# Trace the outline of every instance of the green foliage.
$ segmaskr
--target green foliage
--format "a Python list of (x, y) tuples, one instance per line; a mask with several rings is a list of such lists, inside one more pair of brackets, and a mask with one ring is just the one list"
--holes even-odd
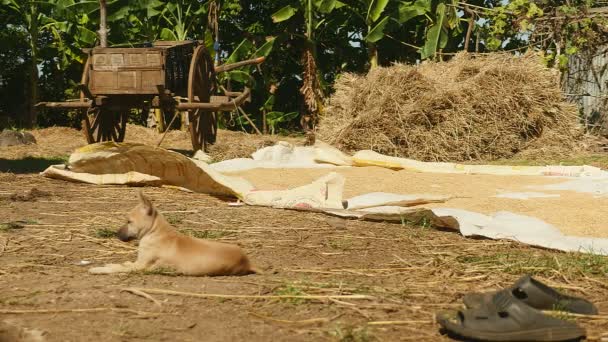
[(24, 225), (18, 222), (10, 222), (6, 223), (0, 223), (0, 232), (6, 232), (10, 231), (24, 228)]
[(298, 10), (298, 8), (296, 8), (290, 5), (288, 5), (275, 12), (272, 16), (273, 22), (278, 23), (285, 21), (289, 19), (295, 15)]
[(206, 20), (202, 20), (207, 12), (208, 2), (190, 1), (181, 0), (175, 2), (167, 3), (159, 14), (164, 19), (166, 27), (162, 28), (160, 36), (162, 40), (170, 40), (177, 41), (203, 37), (204, 32), (198, 28), (202, 25), (206, 24)]
[(341, 326), (336, 326), (329, 334), (333, 337), (340, 342), (367, 342), (377, 340), (369, 332), (365, 327)]
[[(285, 284), (275, 289), (274, 294), (278, 296), (306, 296), (306, 294), (301, 287), (295, 284)], [(287, 302), (291, 304), (296, 305), (304, 303), (307, 300), (303, 298), (286, 298), (280, 300)]]
[(217, 230), (205, 230), (199, 231), (201, 230), (188, 229), (184, 229), (180, 231), (184, 234), (191, 236), (195, 238), (204, 239), (210, 239), (215, 240), (223, 238), (229, 236), (234, 235), (234, 232)]
[(512, 0), (507, 3), (496, 7), (486, 15), (488, 20), (484, 26), (488, 50), (535, 48), (546, 53), (545, 58), (547, 64), (563, 70), (567, 68), (568, 56), (575, 54), (582, 50), (591, 48), (602, 41), (602, 26), (605, 27), (608, 22), (603, 16), (588, 16), (589, 9), (597, 3), (597, 1), (585, 0), (575, 0), (566, 2), (555, 0), (534, 1), (530, 0)]
[(456, 261), (461, 264), (473, 265), (479, 267), (491, 267), (501, 272), (515, 275), (519, 275), (525, 273), (531, 273), (537, 275), (544, 275), (548, 276), (554, 274), (555, 270), (560, 270), (560, 273), (569, 277), (592, 276), (605, 276), (608, 272), (608, 258), (604, 256), (592, 253), (594, 251), (583, 251), (577, 254), (568, 253), (553, 255), (542, 252), (531, 254), (528, 252), (515, 251), (508, 253), (489, 254), (485, 256), (461, 256), (456, 258)]
[[(252, 101), (245, 109), (255, 124), (261, 127), (264, 113), (269, 130), (275, 133), (298, 126), (301, 112), (307, 111), (304, 99), (313, 93), (301, 91), (304, 85), (317, 87), (316, 94), (330, 94), (335, 78), (346, 72), (362, 73), (377, 65), (387, 65), (395, 61), (412, 63), (422, 59), (435, 59), (442, 56), (439, 52), (455, 52), (462, 49), (470, 14), (461, 0), (280, 0), (267, 1), (245, 0), (113, 0), (108, 2), (109, 43), (113, 46), (131, 46), (160, 39), (169, 40), (201, 39), (216, 57), (213, 47), (216, 37), (208, 27), (210, 3), (219, 4), (219, 63), (229, 63), (262, 56), (267, 57), (262, 67), (247, 66), (218, 75), (218, 82), (228, 89), (239, 90), (246, 85), (252, 88)], [(0, 125), (23, 125), (34, 119), (41, 125), (79, 125), (76, 110), (63, 115), (56, 111), (33, 118), (28, 115), (35, 100), (60, 101), (79, 95), (75, 87), (80, 80), (84, 58), (82, 49), (96, 46), (99, 21), (99, 5), (97, 0), (52, 0), (46, 1), (0, 0)], [(475, 11), (472, 40), (480, 37), (476, 44), (481, 52), (499, 50), (522, 50), (529, 46), (543, 52), (548, 65), (565, 69), (569, 56), (599, 44), (606, 21), (602, 16), (587, 16), (588, 10), (598, 1), (576, 0), (566, 2), (555, 0), (470, 0), (465, 3)], [(251, 124), (236, 112), (222, 118), (224, 126), (237, 129), (252, 130)], [(313, 55), (315, 65), (304, 64), (303, 56)]]
[(116, 238), (117, 236), (117, 232), (115, 229), (105, 228), (98, 228), (100, 229), (96, 229), (93, 235), (98, 238), (107, 239)]
[(278, 111), (273, 111), (266, 114), (266, 120), (267, 124), (270, 129), (270, 134), (275, 134), (279, 132), (279, 125), (291, 122), (293, 120), (298, 117), (298, 112), (292, 112), (286, 113)]

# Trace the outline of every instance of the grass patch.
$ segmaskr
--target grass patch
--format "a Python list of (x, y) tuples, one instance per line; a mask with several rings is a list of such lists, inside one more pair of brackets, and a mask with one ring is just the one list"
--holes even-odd
[[(274, 295), (285, 296), (303, 296), (307, 295), (302, 289), (302, 288), (294, 284), (287, 284), (279, 287), (274, 291)], [(307, 300), (303, 298), (285, 298), (280, 300), (286, 302), (296, 305), (301, 304)]]
[(234, 235), (234, 232), (223, 231), (217, 230), (202, 230), (204, 231), (189, 229), (183, 229), (179, 231), (186, 235), (192, 236), (192, 237), (196, 238), (205, 239), (209, 239), (213, 240), (222, 238), (227, 236)]
[(21, 295), (14, 295), (10, 297), (0, 299), (0, 304), (9, 305), (34, 306), (38, 304), (34, 297), (35, 297), (43, 293), (42, 291), (36, 291)]
[(432, 223), (430, 219), (426, 216), (422, 216), (418, 218), (413, 218), (409, 219), (403, 216), (401, 218), (401, 222), (402, 226), (406, 226), (417, 227), (427, 229), (432, 227)]
[(553, 275), (556, 270), (565, 275), (570, 276), (606, 276), (608, 273), (608, 257), (603, 256), (591, 253), (587, 254), (581, 253), (560, 253), (556, 254), (542, 253), (531, 253), (530, 252), (512, 252), (478, 256), (460, 256), (455, 259), (459, 262), (468, 265), (483, 266), (501, 271), (509, 274), (518, 275), (526, 273), (542, 275)]
[(94, 236), (98, 238), (108, 239), (117, 237), (117, 233), (116, 230), (107, 228), (98, 228), (100, 229), (96, 229), (94, 233)]
[(70, 156), (65, 156), (43, 157), (28, 157), (21, 159), (0, 159), (0, 172), (8, 172), (17, 174), (36, 173), (43, 171), (52, 165), (59, 164), (63, 164), (67, 162)]
[(346, 239), (328, 239), (327, 241), (323, 242), (324, 245), (333, 249), (337, 250), (341, 250), (345, 251), (350, 249), (353, 245), (353, 241)]
[(182, 215), (172, 214), (166, 214), (165, 217), (166, 221), (172, 225), (178, 225), (183, 222), (183, 220), (186, 218)]
[(8, 222), (4, 223), (0, 223), (0, 232), (7, 232), (25, 228), (25, 225), (32, 224), (37, 224), (38, 222), (34, 220), (24, 219), (26, 220), (21, 220)]
[(366, 342), (376, 340), (368, 331), (366, 327), (340, 326), (336, 326), (329, 334), (336, 339), (341, 342)]

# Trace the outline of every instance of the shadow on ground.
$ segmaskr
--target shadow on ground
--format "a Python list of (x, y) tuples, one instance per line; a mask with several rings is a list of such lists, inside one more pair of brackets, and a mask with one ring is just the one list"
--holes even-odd
[(27, 157), (22, 159), (4, 159), (0, 158), (0, 172), (8, 172), (18, 174), (22, 174), (42, 172), (47, 168), (52, 165), (65, 163), (68, 157), (53, 157), (45, 158)]
[(192, 157), (194, 152), (192, 150), (180, 149), (169, 148), (170, 151), (173, 151), (181, 154), (188, 157)]

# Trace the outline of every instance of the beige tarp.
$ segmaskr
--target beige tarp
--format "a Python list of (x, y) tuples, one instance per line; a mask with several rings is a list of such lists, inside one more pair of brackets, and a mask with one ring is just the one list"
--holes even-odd
[[(543, 188), (558, 187), (598, 195), (608, 194), (608, 177), (606, 172), (589, 166), (564, 167), (560, 166), (534, 167), (467, 165), (448, 163), (425, 163), (407, 159), (385, 156), (369, 151), (361, 151), (351, 157), (321, 142), (312, 147), (297, 147), (283, 142), (256, 152), (251, 159), (240, 159), (209, 165), (202, 161), (191, 159), (175, 152), (153, 147), (135, 144), (100, 143), (81, 148), (73, 153), (69, 160), (69, 165), (52, 166), (41, 174), (47, 177), (97, 184), (151, 185), (155, 186), (168, 185), (185, 188), (191, 191), (238, 198), (247, 204), (291, 209), (319, 211), (345, 218), (415, 223), (458, 229), (464, 235), (516, 240), (529, 244), (569, 251), (582, 251), (608, 255), (608, 239), (571, 237), (563, 235), (558, 229), (536, 218), (508, 212), (497, 212), (491, 216), (460, 209), (439, 207), (437, 203), (449, 202), (456, 194), (443, 195), (431, 194), (397, 194), (373, 192), (347, 199), (343, 198), (345, 176), (331, 169), (352, 168), (351, 164), (355, 166), (378, 166), (391, 169), (399, 169), (425, 173), (507, 175), (514, 176), (557, 176), (565, 178), (567, 183), (547, 185)], [(221, 172), (244, 170), (252, 168), (301, 169), (315, 168), (328, 171), (312, 183), (285, 190), (272, 190), (258, 189), (244, 178), (227, 175)], [(553, 197), (549, 194), (534, 192), (507, 192), (495, 197), (519, 199)], [(368, 179), (372, 183), (380, 180)]]

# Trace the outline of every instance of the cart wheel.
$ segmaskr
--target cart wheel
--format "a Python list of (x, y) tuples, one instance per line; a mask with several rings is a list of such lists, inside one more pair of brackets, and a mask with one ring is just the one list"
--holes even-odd
[(106, 141), (111, 141), (120, 142), (124, 141), (128, 116), (127, 112), (119, 113), (110, 112), (106, 110), (97, 108), (93, 110), (84, 117), (83, 124), (83, 131), (89, 144)]
[[(80, 114), (82, 118), (82, 131), (88, 144), (93, 143), (90, 132), (90, 124), (88, 116), (88, 110), (81, 110)], [(81, 84), (88, 84), (89, 80), (90, 58), (87, 58), (84, 66), (83, 71), (81, 78)], [(83, 102), (86, 98), (86, 97), (83, 91), (80, 91), (80, 101)]]
[(211, 123), (210, 128), (209, 141), (207, 141), (211, 144), (215, 144), (217, 138), (218, 120), (218, 112), (211, 112), (213, 113), (209, 113), (211, 117)]
[[(211, 94), (214, 92), (215, 76), (213, 62), (208, 52), (203, 45), (197, 47), (194, 51), (190, 66), (188, 88), (188, 100), (192, 103), (197, 102), (210, 103)], [(212, 144), (216, 141), (217, 127), (217, 117), (215, 113), (198, 110), (189, 110), (190, 131), (193, 150), (207, 149), (207, 144)]]
[[(84, 66), (82, 75), (81, 80), (81, 84), (83, 84), (88, 85), (89, 81), (89, 77), (90, 65), (91, 62), (89, 57), (87, 59)], [(83, 102), (86, 98), (86, 97), (83, 91), (81, 91), (80, 94), (80, 101)]]

